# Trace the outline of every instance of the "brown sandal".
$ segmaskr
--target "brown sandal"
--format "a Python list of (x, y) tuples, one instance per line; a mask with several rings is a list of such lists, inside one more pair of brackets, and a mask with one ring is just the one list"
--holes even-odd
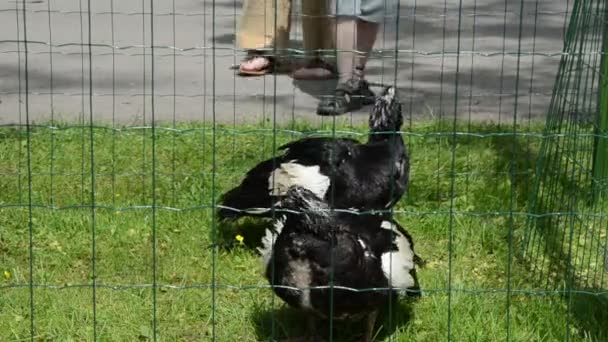
[(335, 67), (329, 63), (318, 57), (315, 57), (304, 65), (300, 67), (291, 74), (292, 78), (299, 80), (323, 80), (332, 79), (337, 77), (337, 71)]

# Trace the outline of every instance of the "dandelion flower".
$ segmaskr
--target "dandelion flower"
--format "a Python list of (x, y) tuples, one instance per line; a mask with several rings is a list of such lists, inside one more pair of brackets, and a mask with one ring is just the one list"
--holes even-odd
[(238, 241), (239, 244), (242, 245), (244, 244), (244, 237), (241, 235), (237, 234), (235, 237), (236, 241)]

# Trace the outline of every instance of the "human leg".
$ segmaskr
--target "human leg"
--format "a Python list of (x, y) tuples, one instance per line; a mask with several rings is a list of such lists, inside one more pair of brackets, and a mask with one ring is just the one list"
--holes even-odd
[(336, 115), (358, 109), (367, 104), (373, 103), (374, 95), (364, 77), (365, 66), (373, 47), (381, 20), (384, 14), (384, 0), (336, 0), (336, 15), (338, 19), (336, 27), (336, 41), (337, 67), (339, 75), (339, 82), (333, 96), (324, 97), (320, 102), (316, 112), (321, 115)]
[[(243, 4), (243, 11), (241, 15), (239, 28), (236, 36), (238, 47), (248, 51), (248, 56), (244, 59), (239, 68), (240, 73), (244, 75), (260, 75), (274, 71), (279, 61), (286, 55), (289, 44), (291, 0), (245, 0)], [(276, 50), (277, 56), (273, 55)]]
[[(333, 95), (323, 98), (320, 102), (316, 113), (322, 115), (337, 115), (359, 109), (364, 106), (373, 102), (374, 93), (369, 89), (369, 85), (364, 78), (364, 69), (367, 58), (373, 46), (375, 34), (371, 40), (370, 38), (375, 32), (372, 25), (361, 24), (361, 20), (354, 17), (342, 17), (338, 19), (336, 27), (336, 55), (338, 75), (338, 85)], [(362, 37), (360, 37), (362, 31)]]
[(329, 19), (327, 1), (323, 0), (309, 1), (302, 1), (302, 21), (304, 53), (305, 61), (302, 65), (293, 72), (292, 77), (295, 79), (327, 79), (335, 77), (336, 73), (333, 58), (334, 40), (335, 34), (333, 30), (332, 20)]
[[(358, 70), (364, 71), (367, 61), (372, 50), (377, 36), (380, 25), (378, 23), (370, 22), (362, 20), (357, 20), (357, 48), (358, 52), (355, 56), (355, 71)], [(363, 77), (362, 73), (359, 77)]]

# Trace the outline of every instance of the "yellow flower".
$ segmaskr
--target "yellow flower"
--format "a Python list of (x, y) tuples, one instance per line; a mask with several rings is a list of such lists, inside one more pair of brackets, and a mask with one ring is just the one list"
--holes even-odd
[(9, 280), (11, 277), (11, 273), (8, 271), (4, 271), (3, 274), (5, 279)]
[(238, 244), (243, 245), (244, 243), (244, 237), (242, 235), (238, 235), (238, 233), (235, 237), (235, 239), (240, 243)]

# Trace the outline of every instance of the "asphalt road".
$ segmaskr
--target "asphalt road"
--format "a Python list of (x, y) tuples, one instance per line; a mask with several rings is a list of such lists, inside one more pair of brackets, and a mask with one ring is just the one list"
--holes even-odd
[[(31, 122), (43, 122), (51, 120), (72, 121), (90, 117), (89, 91), (89, 69), (92, 65), (93, 120), (128, 125), (149, 124), (153, 113), (159, 121), (211, 121), (214, 117), (219, 123), (250, 122), (275, 119), (282, 124), (296, 117), (316, 121), (323, 120), (314, 113), (319, 96), (330, 93), (335, 85), (332, 81), (295, 82), (286, 75), (245, 78), (238, 77), (230, 68), (244, 53), (235, 48), (235, 32), (242, 2), (224, 0), (210, 1), (176, 0), (174, 11), (172, 1), (154, 1), (154, 74), (152, 74), (150, 1), (116, 0), (92, 1), (91, 18), (92, 64), (89, 63), (88, 45), (89, 39), (87, 1), (61, 0), (26, 0), (28, 53), (27, 58), (28, 107)], [(547, 109), (559, 61), (568, 7), (568, 0), (525, 0), (521, 11), (521, 0), (463, 0), (461, 9), (457, 0), (401, 1), (399, 15), (389, 12), (367, 70), (369, 80), (376, 83), (397, 84), (408, 118), (416, 119), (441, 116), (509, 122), (517, 115), (517, 121), (542, 118)], [(21, 1), (2, 1), (0, 5), (0, 124), (25, 122), (26, 55), (23, 41), (25, 34)], [(301, 47), (301, 30), (297, 17), (300, 9), (297, 3), (294, 7), (293, 48)], [(366, 109), (345, 116), (354, 121), (366, 120)]]

